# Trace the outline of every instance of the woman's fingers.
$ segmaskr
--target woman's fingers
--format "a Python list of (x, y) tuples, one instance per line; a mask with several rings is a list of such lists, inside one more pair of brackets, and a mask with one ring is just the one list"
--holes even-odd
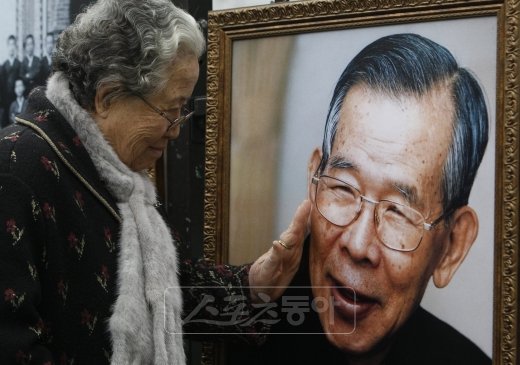
[(271, 301), (278, 299), (294, 276), (299, 266), (302, 253), (303, 242), (309, 231), (308, 219), (310, 211), (310, 201), (304, 200), (297, 209), (290, 225), (287, 230), (283, 232), (278, 240), (273, 241), (272, 247), (253, 264), (250, 271), (249, 280), (251, 288), (251, 294), (254, 301), (259, 301), (259, 295), (262, 294), (262, 302), (267, 298)]

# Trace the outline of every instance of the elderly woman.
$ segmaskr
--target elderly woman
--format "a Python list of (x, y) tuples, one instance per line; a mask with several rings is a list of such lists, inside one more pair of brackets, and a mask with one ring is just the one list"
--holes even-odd
[[(156, 191), (145, 171), (161, 157), (169, 141), (178, 136), (180, 127), (190, 117), (185, 107), (199, 75), (198, 58), (204, 49), (204, 39), (193, 18), (166, 0), (100, 0), (89, 8), (60, 37), (53, 60), (54, 72), (44, 89), (36, 89), (31, 95), (27, 111), (19, 116), (16, 124), (2, 130), (0, 141), (0, 289), (4, 295), (0, 303), (0, 364), (185, 364), (182, 342), (182, 294), (179, 288), (209, 282), (222, 284), (222, 289), (213, 293), (217, 301), (213, 306), (225, 305), (223, 295), (248, 294), (248, 305), (261, 294), (245, 286), (284, 286), (291, 280), (299, 263), (309, 207), (307, 201), (299, 208), (290, 227), (253, 266), (209, 268), (200, 263), (193, 266), (178, 263), (174, 244), (167, 226), (155, 209)], [(185, 308), (193, 308), (199, 298), (192, 292), (185, 293)], [(265, 293), (275, 300), (281, 290)], [(165, 290), (169, 299), (164, 301)]]

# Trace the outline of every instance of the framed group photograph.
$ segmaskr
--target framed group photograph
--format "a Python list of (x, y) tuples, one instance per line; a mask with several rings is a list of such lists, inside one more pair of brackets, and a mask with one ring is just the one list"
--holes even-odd
[(52, 70), (52, 58), (57, 40), (61, 32), (73, 21), (75, 17), (82, 9), (94, 1), (92, 0), (17, 0), (5, 2), (2, 9), (2, 21), (0, 25), (0, 38), (3, 42), (0, 48), (0, 129), (14, 122), (15, 116), (24, 111), (27, 106), (27, 98), (32, 89), (39, 86), (44, 86)]
[(518, 220), (519, 205), (518, 176), (519, 164), (518, 153), (519, 109), (520, 3), (512, 1), (459, 1), (455, 0), (415, 1), (300, 1), (210, 12), (208, 36), (208, 71), (204, 215), (204, 256), (218, 263), (241, 264), (251, 262), (267, 250), (289, 224), (298, 203), (312, 195), (312, 152), (321, 150), (329, 108), (339, 78), (345, 68), (366, 46), (379, 39), (393, 35), (412, 34), (432, 41), (448, 50), (461, 68), (469, 70), (483, 91), (489, 121), (488, 143), (467, 202), (478, 218), (478, 232), (470, 250), (448, 285), (439, 289), (430, 281), (422, 298), (421, 306), (456, 329), (474, 343), (497, 364), (517, 364), (518, 328)]

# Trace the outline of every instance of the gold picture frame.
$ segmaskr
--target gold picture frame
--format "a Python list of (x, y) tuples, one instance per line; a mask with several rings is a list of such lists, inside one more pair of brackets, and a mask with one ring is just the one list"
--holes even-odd
[[(489, 240), (493, 241), (488, 281), (492, 287), (485, 300), (490, 301), (491, 317), (490, 353), (494, 364), (516, 364), (518, 340), (518, 251), (519, 173), (519, 107), (520, 3), (515, 1), (399, 0), (325, 0), (321, 1), (300, 1), (210, 12), (208, 19), (208, 53), (204, 220), (204, 257), (217, 263), (241, 263), (252, 259), (269, 246), (283, 225), (270, 230), (262, 225), (262, 216), (277, 220), (277, 212), (265, 212), (263, 208), (278, 199), (278, 185), (277, 166), (266, 173), (264, 167), (279, 157), (280, 145), (270, 146), (271, 137), (280, 131), (283, 115), (279, 101), (288, 99), (279, 93), (286, 88), (292, 83), (287, 71), (294, 66), (286, 57), (295, 47), (295, 37), (321, 35), (331, 36), (337, 32), (382, 33), (411, 28), (413, 32), (433, 24), (436, 28), (424, 31), (429, 34), (453, 24), (454, 29), (462, 29), (459, 22), (480, 28), (479, 21), (494, 25), (490, 40), (495, 69), (488, 70), (494, 87), (488, 87), (488, 104), (494, 106), (492, 116), (495, 132), (490, 135), (491, 167), (487, 172), (494, 185), (491, 207), (486, 208), (490, 217)], [(260, 227), (242, 237), (233, 230), (243, 221)], [(235, 171), (242, 171), (253, 186), (237, 189), (237, 183)], [(266, 65), (266, 72), (252, 73), (255, 65)], [(266, 235), (253, 242), (243, 238), (258, 235), (267, 230)], [(247, 201), (251, 205), (238, 209), (233, 201)], [(318, 90), (330, 99), (334, 80), (328, 90)], [(262, 129), (266, 120), (275, 120), (269, 130)], [(326, 58), (330, 49), (325, 47), (318, 58)], [(268, 190), (271, 201), (256, 193)], [(248, 98), (256, 101), (241, 111)], [(476, 47), (468, 47), (471, 53), (484, 41), (477, 39)], [(205, 355), (205, 363), (212, 362), (213, 355)], [(312, 151), (303, 150), (306, 159)], [(326, 111), (329, 102), (321, 104)], [(461, 32), (450, 33), (456, 38)], [(308, 88), (314, 85), (312, 77)], [(244, 139), (236, 141), (237, 134)]]

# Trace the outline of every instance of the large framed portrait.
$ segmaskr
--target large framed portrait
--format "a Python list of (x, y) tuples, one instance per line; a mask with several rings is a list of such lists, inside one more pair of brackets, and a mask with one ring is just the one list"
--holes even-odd
[(511, 1), (465, 1), (447, 0), (425, 1), (332, 1), (300, 1), (256, 7), (210, 12), (208, 39), (208, 92), (206, 138), (204, 253), (207, 259), (220, 263), (240, 264), (251, 261), (267, 250), (289, 223), (298, 204), (308, 196), (308, 163), (314, 148), (321, 148), (329, 104), (338, 78), (349, 61), (371, 42), (387, 35), (405, 33), (418, 34), (448, 48), (460, 66), (471, 71), (484, 91), (489, 117), (489, 141), (470, 196), (469, 204), (477, 213), (479, 224), (477, 239), (448, 286), (439, 290), (430, 283), (422, 300), (421, 305), (468, 337), (498, 364), (517, 364), (518, 278), (518, 193), (519, 67), (519, 31), (520, 3)]

